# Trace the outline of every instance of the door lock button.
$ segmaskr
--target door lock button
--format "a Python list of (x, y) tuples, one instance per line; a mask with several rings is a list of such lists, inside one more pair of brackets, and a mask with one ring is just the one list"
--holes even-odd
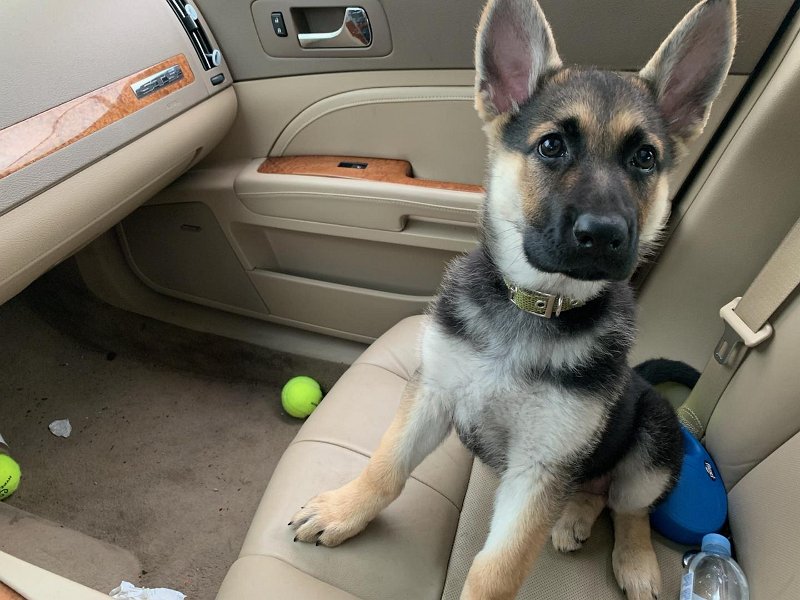
[(272, 12), (271, 15), (271, 20), (274, 32), (279, 37), (287, 37), (288, 35), (285, 24), (283, 14), (280, 12)]

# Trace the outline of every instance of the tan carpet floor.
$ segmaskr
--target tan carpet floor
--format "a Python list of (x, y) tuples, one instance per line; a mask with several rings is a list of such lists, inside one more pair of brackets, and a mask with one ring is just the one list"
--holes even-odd
[[(186, 593), (190, 600), (212, 600), (228, 568), (234, 561), (267, 482), (282, 453), (301, 424), (280, 411), (279, 388), (292, 375), (308, 373), (329, 389), (346, 367), (270, 351), (156, 322), (100, 303), (77, 283), (73, 265), (67, 264), (41, 279), (17, 298), (0, 307), (0, 429), (25, 473), (21, 488), (7, 503), (130, 551), (141, 561), (140, 583), (149, 587), (170, 587)], [(55, 437), (47, 429), (52, 420), (70, 418), (74, 432), (67, 440)]]

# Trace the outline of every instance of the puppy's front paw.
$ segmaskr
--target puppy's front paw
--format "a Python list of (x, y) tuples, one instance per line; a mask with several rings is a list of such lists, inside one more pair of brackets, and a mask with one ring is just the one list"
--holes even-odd
[(363, 530), (374, 516), (369, 509), (370, 501), (358, 492), (356, 482), (351, 482), (341, 488), (323, 493), (313, 498), (294, 515), (289, 525), (296, 533), (294, 541), (303, 541), (328, 546), (336, 546), (359, 533)]
[(612, 557), (613, 570), (618, 583), (626, 594), (628, 600), (658, 600), (661, 588), (661, 578), (660, 569), (655, 554), (652, 549), (639, 549), (633, 548), (618, 551), (615, 547)]

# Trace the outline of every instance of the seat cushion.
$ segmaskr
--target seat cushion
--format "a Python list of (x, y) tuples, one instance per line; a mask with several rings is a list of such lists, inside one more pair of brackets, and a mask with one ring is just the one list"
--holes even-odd
[[(276, 468), (243, 545), (239, 558), (229, 572), (217, 600), (245, 600), (269, 598), (307, 598), (381, 600), (433, 600), (458, 598), (470, 564), (487, 536), (497, 478), (488, 468), (473, 459), (453, 434), (414, 471), (402, 494), (359, 535), (334, 549), (293, 542), (288, 522), (301, 505), (318, 493), (345, 484), (363, 469), (396, 411), (406, 384), (418, 366), (418, 340), (425, 318), (415, 317), (404, 320), (375, 342), (341, 378), (301, 429)], [(519, 598), (545, 598), (549, 600), (622, 599), (611, 569), (611, 527), (605, 516), (596, 525), (591, 539), (582, 550), (569, 556), (559, 555), (548, 546), (525, 585)], [(665, 582), (665, 597), (677, 597), (683, 549), (658, 539), (655, 543)]]
[[(399, 405), (405, 385), (418, 366), (417, 342), (423, 323), (423, 316), (404, 320), (374, 343), (340, 379), (302, 428), (278, 464), (244, 542), (239, 559), (228, 574), (218, 596), (220, 600), (242, 600), (270, 598), (324, 598), (398, 599), (439, 600), (442, 592), (452, 546), (473, 460), (454, 435), (450, 437), (415, 470), (400, 497), (358, 536), (333, 549), (292, 542), (293, 535), (287, 524), (298, 508), (317, 493), (341, 486), (362, 471)], [(258, 572), (267, 563), (270, 572), (289, 572), (292, 594), (286, 592), (288, 584)]]

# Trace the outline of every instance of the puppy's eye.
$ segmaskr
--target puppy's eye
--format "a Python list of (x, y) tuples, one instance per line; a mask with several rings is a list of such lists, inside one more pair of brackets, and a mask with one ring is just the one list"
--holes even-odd
[(563, 157), (566, 153), (566, 145), (561, 135), (553, 133), (555, 134), (548, 134), (540, 140), (538, 147), (538, 151), (540, 155), (546, 158), (556, 158)]
[(650, 146), (642, 146), (635, 152), (631, 160), (632, 165), (644, 171), (650, 172), (655, 167), (656, 161), (655, 150)]

